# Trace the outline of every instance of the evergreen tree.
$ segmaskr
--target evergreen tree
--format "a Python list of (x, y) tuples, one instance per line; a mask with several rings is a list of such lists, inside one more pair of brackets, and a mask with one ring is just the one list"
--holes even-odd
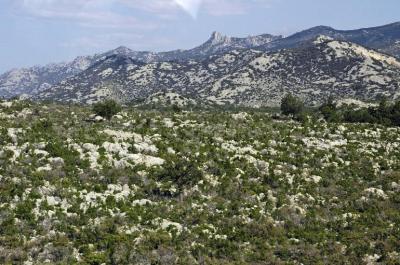
[(304, 107), (304, 103), (298, 98), (289, 93), (282, 99), (281, 104), (281, 110), (282, 114), (287, 115), (291, 115), (295, 116), (299, 114), (303, 111)]
[(341, 117), (336, 104), (334, 101), (333, 97), (330, 96), (326, 102), (322, 105), (320, 106), (319, 110), (326, 121), (331, 122), (339, 122), (341, 119)]
[(105, 100), (105, 101), (97, 103), (94, 105), (93, 106), (93, 110), (95, 114), (100, 116), (109, 120), (115, 115), (120, 112), (122, 108), (121, 107), (116, 101), (112, 100)]

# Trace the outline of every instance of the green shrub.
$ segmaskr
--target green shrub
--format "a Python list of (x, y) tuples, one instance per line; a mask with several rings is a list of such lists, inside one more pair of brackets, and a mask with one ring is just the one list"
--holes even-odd
[(282, 99), (281, 104), (281, 110), (282, 114), (287, 115), (291, 115), (295, 116), (299, 114), (303, 111), (304, 107), (304, 103), (298, 98), (289, 93)]
[(368, 109), (363, 108), (363, 109), (354, 110), (354, 109), (347, 110), (344, 114), (344, 119), (346, 122), (355, 123), (373, 123), (374, 121), (374, 117), (369, 113)]
[[(390, 103), (384, 96), (380, 101), (377, 107), (358, 107), (354, 105), (339, 107), (338, 108), (331, 97), (328, 101), (321, 105), (318, 109), (318, 113), (323, 116), (326, 121), (331, 122), (365, 123), (380, 124), (387, 126), (400, 126), (400, 100), (394, 103)], [(290, 105), (293, 99), (287, 99), (284, 107), (287, 108), (286, 105)], [(301, 115), (298, 114), (294, 117), (299, 118)], [(293, 114), (293, 111), (290, 112)]]
[(105, 100), (107, 101), (100, 102), (93, 105), (93, 110), (96, 115), (100, 116), (109, 120), (115, 115), (120, 112), (122, 108), (121, 107), (116, 101), (112, 100)]
[(174, 104), (173, 106), (172, 104), (172, 111), (176, 113), (178, 113), (182, 112), (181, 106), (180, 108), (179, 106)]
[(193, 162), (182, 159), (174, 163), (169, 163), (164, 166), (156, 175), (157, 179), (163, 181), (172, 181), (172, 183), (176, 184), (180, 187), (189, 185), (193, 185), (202, 179), (202, 173)]
[(398, 101), (390, 108), (389, 113), (390, 113), (389, 116), (391, 121), (393, 125), (398, 126), (400, 126), (400, 101)]
[(327, 101), (319, 107), (319, 111), (322, 115), (326, 121), (331, 122), (339, 122), (343, 119), (342, 118), (339, 111), (338, 110), (337, 106), (332, 97), (329, 97)]

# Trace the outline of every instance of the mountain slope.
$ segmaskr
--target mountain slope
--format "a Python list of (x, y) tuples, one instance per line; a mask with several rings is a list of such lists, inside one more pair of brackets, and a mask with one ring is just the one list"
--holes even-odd
[[(236, 50), (256, 49), (265, 52), (275, 52), (285, 49), (299, 49), (321, 35), (328, 36), (335, 39), (348, 41), (400, 58), (400, 22), (373, 28), (345, 31), (323, 26), (315, 27), (292, 35), (286, 38), (266, 34), (258, 36), (239, 38), (227, 37), (215, 31), (207, 42), (197, 47), (189, 50), (179, 50), (161, 53), (133, 51), (125, 47), (120, 47), (102, 54), (77, 58), (73, 61), (68, 63), (52, 64), (43, 67), (37, 66), (30, 68), (14, 69), (0, 76), (0, 97), (10, 97), (25, 94), (31, 97), (56, 85), (76, 75), (78, 80), (85, 76), (90, 79), (91, 74), (78, 75), (90, 67), (112, 56), (123, 56), (128, 57), (137, 62), (151, 63), (175, 61), (180, 65), (187, 65), (190, 60), (207, 61), (210, 56), (227, 53)], [(209, 71), (213, 78), (218, 80), (220, 72), (216, 71)], [(198, 83), (197, 90), (210, 84)], [(292, 69), (281, 69), (277, 72), (295, 71)], [(87, 83), (96, 83), (96, 80), (86, 80)], [(304, 80), (305, 84), (312, 81)], [(180, 76), (184, 73), (175, 73)], [(160, 80), (161, 84), (165, 80)], [(121, 83), (125, 82), (123, 78)]]
[(5, 73), (0, 76), (0, 97), (12, 97), (23, 94), (33, 95), (60, 82), (65, 79), (80, 73), (85, 70), (97, 61), (101, 60), (109, 56), (116, 55), (128, 55), (131, 51), (123, 46), (102, 54), (98, 54), (91, 56), (82, 56), (78, 57), (71, 62), (67, 62), (55, 64), (50, 64), (43, 66), (37, 66), (26, 68), (14, 69)]
[(79, 73), (87, 68), (92, 63), (92, 59), (89, 55), (88, 57), (79, 57), (69, 63), (50, 64), (46, 66), (36, 66), (29, 68), (14, 69), (5, 73), (0, 76), (0, 97), (11, 97), (23, 94), (35, 94), (42, 90), (47, 88), (59, 82), (64, 79)]
[(80, 73), (96, 62), (112, 55), (122, 55), (130, 57), (135, 60), (149, 63), (160, 61), (184, 61), (196, 59), (198, 60), (219, 52), (226, 52), (235, 49), (247, 49), (262, 45), (281, 37), (267, 34), (256, 36), (252, 36), (245, 38), (235, 38), (224, 36), (220, 33), (214, 32), (209, 40), (203, 44), (193, 49), (187, 50), (179, 50), (168, 52), (161, 52), (161, 53), (133, 51), (128, 48), (122, 46), (110, 51), (92, 56), (78, 57), (72, 62), (39, 66), (28, 68), (15, 69), (0, 75), (0, 97), (5, 97), (7, 98), (23, 94), (33, 95), (38, 93), (38, 92), (58, 83), (65, 79)]
[(276, 106), (288, 91), (300, 95), (308, 104), (318, 104), (331, 95), (343, 98), (356, 98), (362, 100), (375, 99), (383, 94), (392, 98), (399, 97), (400, 75), (400, 62), (395, 58), (349, 42), (333, 40), (325, 36), (321, 36), (312, 41), (306, 42), (296, 48), (267, 53), (255, 50), (238, 50), (211, 56), (202, 61), (142, 63), (123, 55), (112, 55), (97, 63), (85, 71), (47, 90), (40, 92), (36, 98), (85, 103), (92, 103), (109, 96), (123, 102), (143, 100), (161, 91), (174, 93), (200, 101), (219, 104), (235, 104), (253, 106)]
[(296, 47), (305, 41), (308, 41), (315, 38), (320, 35), (328, 36), (332, 38), (356, 43), (360, 45), (375, 49), (393, 56), (400, 58), (400, 22), (377, 27), (353, 30), (337, 30), (330, 27), (320, 26), (305, 30), (285, 38), (275, 40), (260, 47), (259, 48), (265, 51), (273, 51), (285, 48), (291, 48)]
[(269, 34), (265, 34), (257, 36), (251, 36), (244, 38), (239, 38), (226, 36), (218, 32), (213, 32), (210, 38), (203, 44), (193, 49), (187, 50), (180, 50), (169, 52), (162, 52), (158, 54), (158, 59), (152, 61), (152, 62), (159, 61), (179, 61), (196, 60), (200, 60), (205, 58), (211, 55), (219, 53), (226, 52), (237, 49), (248, 49), (267, 44), (272, 41), (281, 39), (281, 36), (274, 36)]
[[(249, 36), (244, 38), (230, 37), (218, 32), (213, 32), (209, 39), (204, 43), (192, 49), (184, 50), (177, 50), (157, 53), (145, 51), (140, 52), (131, 50), (125, 47), (121, 47), (117, 48), (118, 54), (126, 55), (130, 57), (134, 60), (147, 63), (158, 62), (178, 61), (201, 60), (206, 58), (209, 56), (220, 53), (226, 52), (237, 49), (248, 49), (257, 47), (282, 38), (281, 36), (274, 36), (269, 34), (265, 34), (257, 36)], [(111, 54), (103, 54), (106, 56)]]

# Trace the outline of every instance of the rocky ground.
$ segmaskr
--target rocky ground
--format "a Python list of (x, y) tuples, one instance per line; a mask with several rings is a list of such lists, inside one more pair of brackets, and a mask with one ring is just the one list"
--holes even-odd
[(90, 118), (91, 108), (72, 105), (37, 104), (22, 101), (0, 102), (0, 264), (400, 264), (400, 129), (366, 124), (328, 124), (322, 121), (307, 122), (302, 124), (286, 120), (274, 120), (270, 113), (259, 111), (242, 112), (205, 110), (177, 112), (126, 108), (110, 121)]

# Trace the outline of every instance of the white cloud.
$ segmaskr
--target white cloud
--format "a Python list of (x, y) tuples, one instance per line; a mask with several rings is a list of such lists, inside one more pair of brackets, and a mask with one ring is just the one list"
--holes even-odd
[[(207, 16), (217, 16), (240, 15), (250, 12), (254, 7), (263, 6), (267, 3), (279, 0), (12, 0), (13, 6), (18, 15), (38, 19), (77, 25), (85, 28), (80, 34), (77, 30), (76, 37), (67, 42), (61, 44), (62, 47), (89, 49), (107, 49), (124, 44), (134, 49), (159, 49), (162, 44), (172, 47), (171, 43), (177, 42), (169, 39), (162, 39), (161, 29), (177, 25), (179, 20), (186, 19), (181, 12), (186, 12), (195, 19), (199, 12), (203, 18)], [(157, 33), (152, 34), (153, 30)]]
[(198, 11), (202, 2), (204, 1), (200, 0), (175, 0), (175, 4), (176, 3), (184, 10), (188, 13), (194, 18), (198, 17), (197, 16)]
[(26, 13), (30, 16), (47, 19), (58, 20), (65, 20), (71, 23), (75, 23), (86, 27), (107, 28), (132, 29), (152, 29), (157, 27), (156, 23), (149, 21), (144, 21), (139, 19), (132, 15), (127, 15), (113, 10), (114, 5), (119, 2), (116, 0), (17, 0), (18, 6), (21, 11)]
[(156, 14), (160, 17), (165, 17), (170, 18), (170, 15), (178, 15), (180, 10), (184, 10), (185, 11), (194, 18), (196, 18), (199, 11), (201, 11), (209, 15), (216, 16), (237, 15), (241, 15), (250, 12), (252, 8), (264, 8), (268, 7), (272, 1), (279, 1), (277, 0), (116, 0), (134, 9), (142, 10)]
[(251, 0), (246, 1), (246, 2), (238, 0), (205, 0), (204, 6), (207, 13), (214, 16), (238, 15), (241, 15), (246, 13), (251, 3)]
[(172, 0), (116, 0), (117, 2), (130, 8), (144, 11), (154, 13), (159, 13), (172, 12), (176, 11), (177, 7), (176, 3)]
[[(252, 8), (256, 7), (261, 8), (267, 7), (271, 2), (276, 0), (15, 0), (18, 6), (23, 10), (34, 16), (57, 19), (57, 18), (66, 19), (77, 20), (78, 23), (82, 22), (86, 26), (90, 25), (105, 26), (109, 24), (112, 26), (137, 26), (139, 22), (144, 23), (128, 13), (147, 12), (157, 15), (158, 19), (178, 17), (180, 10), (184, 10), (195, 19), (199, 10), (209, 15), (217, 16), (234, 15), (244, 14), (250, 12)], [(115, 11), (128, 8), (128, 12)], [(119, 9), (113, 7), (120, 7)]]
[(221, 16), (242, 15), (251, 13), (253, 9), (268, 8), (273, 1), (279, 1), (277, 0), (204, 0), (204, 4), (203, 4), (205, 12), (206, 13), (213, 16)]

